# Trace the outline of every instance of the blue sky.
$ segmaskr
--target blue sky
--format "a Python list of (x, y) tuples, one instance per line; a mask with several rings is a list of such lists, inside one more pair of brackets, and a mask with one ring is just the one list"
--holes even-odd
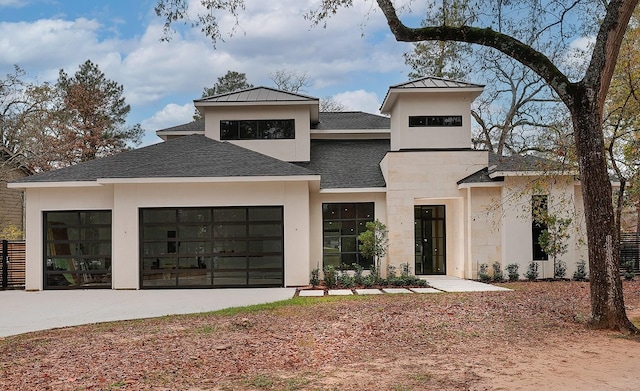
[[(269, 76), (278, 70), (305, 72), (311, 85), (304, 93), (321, 98), (331, 96), (351, 110), (376, 112), (389, 86), (407, 80), (408, 67), (404, 63), (402, 54), (411, 48), (409, 44), (395, 42), (381, 14), (367, 2), (356, 2), (353, 8), (345, 10), (329, 21), (326, 28), (312, 27), (301, 15), (319, 0), (246, 0), (247, 8), (241, 17), (237, 33), (214, 46), (197, 30), (180, 27), (169, 42), (160, 42), (162, 22), (153, 12), (154, 0), (122, 0), (100, 1), (76, 0), (0, 0), (0, 75), (12, 73), (14, 64), (25, 70), (29, 79), (39, 82), (56, 81), (60, 68), (73, 75), (81, 63), (89, 59), (98, 65), (108, 78), (124, 85), (126, 101), (133, 107), (127, 121), (141, 124), (146, 131), (143, 145), (160, 141), (155, 135), (156, 130), (190, 121), (194, 111), (192, 100), (200, 97), (203, 88), (212, 85), (229, 70), (244, 72), (251, 84), (273, 86)], [(229, 32), (234, 21), (230, 18), (222, 18), (223, 31)], [(197, 6), (199, 0), (190, 0)]]

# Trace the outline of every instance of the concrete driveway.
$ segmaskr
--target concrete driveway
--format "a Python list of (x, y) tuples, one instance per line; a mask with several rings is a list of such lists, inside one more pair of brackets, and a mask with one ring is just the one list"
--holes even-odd
[(244, 288), (242, 289), (199, 289), (177, 290), (144, 290), (132, 291), (114, 290), (84, 290), (28, 292), (24, 291), (0, 291), (0, 337), (54, 328), (101, 322), (157, 317), (167, 315), (207, 312), (226, 308), (273, 302), (292, 298), (296, 288)]

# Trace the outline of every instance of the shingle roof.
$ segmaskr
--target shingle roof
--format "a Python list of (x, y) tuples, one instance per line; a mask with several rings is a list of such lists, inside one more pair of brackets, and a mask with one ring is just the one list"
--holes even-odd
[(569, 168), (561, 163), (547, 159), (537, 157), (528, 155), (519, 155), (503, 156), (493, 153), (489, 153), (489, 173), (498, 172), (507, 172), (546, 171), (563, 171)]
[(183, 132), (187, 133), (200, 132), (204, 132), (205, 128), (205, 123), (204, 119), (202, 119), (179, 125), (159, 130), (156, 132)]
[(357, 129), (390, 129), (390, 118), (388, 117), (372, 114), (359, 111), (355, 112), (320, 112), (319, 123), (313, 128), (319, 130), (334, 130)]
[(165, 178), (188, 177), (231, 177), (254, 176), (305, 176), (314, 174), (302, 167), (254, 152), (227, 142), (220, 142), (201, 135), (191, 135), (138, 149), (60, 169), (35, 175), (16, 181), (18, 183), (82, 181), (94, 181), (100, 178)]
[(570, 168), (558, 162), (546, 159), (528, 155), (522, 155), (502, 156), (490, 152), (488, 155), (488, 166), (458, 181), (457, 184), (468, 183), (483, 183), (504, 181), (504, 177), (491, 177), (492, 173), (525, 172), (570, 171)]
[(195, 100), (196, 103), (201, 102), (218, 102), (275, 102), (298, 101), (318, 101), (318, 98), (290, 92), (275, 89), (267, 87), (254, 87), (247, 89), (241, 90), (219, 95), (216, 95)]
[[(378, 129), (390, 129), (390, 118), (383, 116), (357, 111), (352, 112), (320, 112), (320, 122), (313, 127), (313, 129), (321, 130)], [(182, 132), (190, 134), (196, 132), (204, 132), (205, 127), (204, 120), (199, 120), (159, 130), (156, 132)]]
[(348, 188), (373, 188), (386, 186), (379, 164), (389, 150), (390, 146), (389, 140), (312, 140), (311, 147), (311, 162), (297, 164), (321, 176), (321, 188), (325, 189)]

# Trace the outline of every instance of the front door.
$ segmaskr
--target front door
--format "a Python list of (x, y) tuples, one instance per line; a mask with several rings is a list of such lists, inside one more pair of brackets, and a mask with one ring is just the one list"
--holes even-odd
[(446, 246), (445, 223), (445, 205), (438, 205), (436, 206), (415, 206), (414, 210), (415, 238), (415, 275), (436, 274), (446, 274)]

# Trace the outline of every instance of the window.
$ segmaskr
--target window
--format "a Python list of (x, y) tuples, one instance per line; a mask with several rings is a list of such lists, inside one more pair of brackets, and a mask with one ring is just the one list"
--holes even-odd
[(284, 245), (283, 212), (282, 206), (263, 207), (178, 208), (144, 209), (140, 211), (141, 284), (142, 288), (200, 287), (284, 286)]
[(540, 244), (540, 234), (548, 228), (545, 220), (548, 214), (548, 195), (532, 195), (532, 240), (533, 260), (548, 260), (548, 256)]
[(409, 116), (409, 127), (458, 127), (462, 126), (462, 116)]
[(322, 207), (323, 209), (323, 266), (331, 266), (343, 268), (352, 268), (353, 264), (357, 264), (365, 268), (369, 268), (373, 262), (371, 258), (364, 257), (359, 251), (359, 246), (358, 235), (366, 230), (366, 222), (374, 222), (374, 203), (324, 203)]
[(95, 288), (111, 288), (111, 211), (60, 211), (58, 212), (44, 212), (44, 289)]
[(295, 139), (295, 119), (282, 119), (280, 120), (224, 120), (220, 121), (220, 136), (221, 140), (245, 140), (268, 139)]

